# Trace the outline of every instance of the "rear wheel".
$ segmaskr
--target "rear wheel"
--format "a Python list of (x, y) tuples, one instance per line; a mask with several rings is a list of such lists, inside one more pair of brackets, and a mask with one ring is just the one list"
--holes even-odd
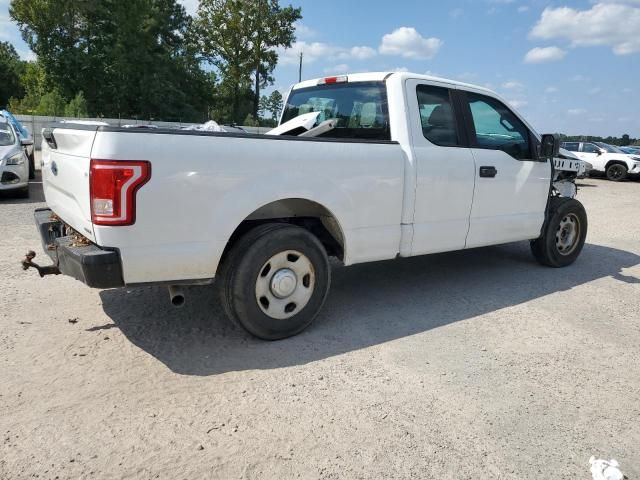
[(582, 204), (574, 199), (559, 197), (554, 197), (550, 199), (549, 217), (541, 237), (531, 242), (531, 249), (534, 256), (541, 264), (553, 267), (564, 267), (574, 263), (582, 251), (586, 238), (588, 225), (586, 212)]
[(267, 224), (255, 228), (240, 239), (228, 254), (219, 272), (218, 279), (222, 302), (227, 315), (254, 336), (267, 340), (278, 340), (297, 334), (309, 326), (323, 305), (330, 285), (330, 269), (325, 249), (316, 237), (303, 228), (286, 224)]
[(627, 176), (628, 170), (626, 166), (622, 164), (615, 163), (608, 166), (606, 170), (606, 175), (608, 180), (612, 181), (616, 181), (616, 182), (624, 180)]

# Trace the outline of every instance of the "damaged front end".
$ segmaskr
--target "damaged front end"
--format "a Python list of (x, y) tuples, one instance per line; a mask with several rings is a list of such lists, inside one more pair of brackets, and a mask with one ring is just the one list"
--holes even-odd
[(577, 187), (575, 183), (576, 179), (583, 178), (588, 173), (589, 165), (585, 162), (579, 159), (566, 150), (560, 149), (559, 155), (554, 158), (553, 178), (552, 187), (552, 195), (570, 198), (575, 198), (577, 195)]

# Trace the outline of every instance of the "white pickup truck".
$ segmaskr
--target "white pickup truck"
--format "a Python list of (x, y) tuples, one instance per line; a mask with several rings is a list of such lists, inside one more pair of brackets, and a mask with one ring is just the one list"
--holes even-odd
[[(43, 131), (43, 185), (48, 208), (34, 212), (44, 248), (55, 264), (46, 268), (35, 265), (32, 251), (23, 262), (24, 268), (36, 266), (42, 275), (51, 273), (71, 275), (91, 287), (106, 288), (155, 284), (168, 285), (172, 303), (183, 304), (182, 285), (215, 283), (228, 316), (254, 335), (264, 339), (279, 339), (301, 332), (317, 315), (329, 290), (331, 270), (328, 258), (333, 256), (345, 265), (530, 240), (534, 256), (544, 265), (562, 267), (572, 264), (581, 252), (587, 232), (587, 218), (583, 206), (573, 198), (578, 160), (558, 159), (559, 140), (550, 134), (540, 137), (522, 117), (491, 91), (462, 83), (409, 73), (369, 73), (307, 81), (294, 86), (288, 96), (277, 136), (63, 124)], [(314, 125), (291, 130), (282, 124), (313, 114)], [(309, 136), (308, 128), (321, 128), (321, 136)]]

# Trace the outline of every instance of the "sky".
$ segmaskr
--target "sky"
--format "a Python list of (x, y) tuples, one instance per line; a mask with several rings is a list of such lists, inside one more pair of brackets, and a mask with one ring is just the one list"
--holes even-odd
[[(541, 0), (392, 0), (290, 0), (291, 4), (302, 8), (303, 19), (297, 24), (297, 41), (290, 50), (279, 50), (280, 62), (275, 72), (275, 87), (284, 93), (298, 78), (298, 56), (300, 51), (304, 53), (303, 79), (367, 71), (407, 71), (449, 78), (487, 87), (499, 93), (541, 133), (558, 132), (569, 134), (640, 137), (640, 0), (557, 0), (552, 2)], [(21, 39), (19, 31), (8, 17), (8, 0), (0, 0), (0, 40), (11, 41), (23, 58), (32, 59), (33, 55)], [(182, 0), (188, 12), (195, 13), (197, 0)]]

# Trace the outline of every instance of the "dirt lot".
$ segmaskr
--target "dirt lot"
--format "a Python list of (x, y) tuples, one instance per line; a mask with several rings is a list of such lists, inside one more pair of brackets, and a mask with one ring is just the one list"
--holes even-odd
[(377, 479), (590, 478), (587, 462), (591, 455), (618, 458), (630, 480), (640, 477), (640, 182), (613, 183), (588, 179), (579, 192), (591, 219), (588, 244), (576, 265), (563, 271), (539, 267), (532, 259), (525, 243), (336, 270), (328, 303), (314, 326), (297, 338), (275, 343), (256, 341), (230, 325), (222, 316), (209, 286), (188, 288), (188, 305), (182, 310), (171, 309), (164, 288), (96, 292), (66, 277), (38, 278), (34, 271), (22, 273), (17, 262), (27, 249), (35, 247), (43, 258), (30, 212), (43, 201), (39, 184), (32, 184), (32, 201), (0, 199), (0, 478), (152, 478), (171, 479), (290, 478)]

